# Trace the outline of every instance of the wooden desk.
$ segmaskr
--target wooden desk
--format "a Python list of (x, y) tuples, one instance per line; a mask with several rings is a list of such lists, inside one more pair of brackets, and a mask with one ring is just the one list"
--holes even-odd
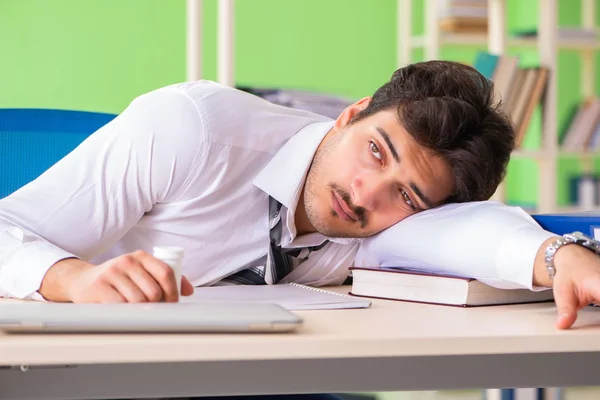
[(538, 387), (600, 385), (597, 367), (600, 363), (600, 308), (586, 308), (581, 314), (575, 329), (560, 331), (555, 329), (555, 308), (552, 303), (478, 308), (470, 309), (375, 300), (371, 309), (299, 312), (306, 320), (298, 334), (150, 334), (144, 335), (0, 334), (0, 367), (0, 395), (0, 399), (60, 399), (185, 396), (193, 395), (384, 391), (508, 387)]

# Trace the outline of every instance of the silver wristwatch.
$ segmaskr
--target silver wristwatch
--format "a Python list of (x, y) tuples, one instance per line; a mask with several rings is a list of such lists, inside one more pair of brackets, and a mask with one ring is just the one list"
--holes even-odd
[(572, 232), (564, 235), (556, 240), (547, 247), (545, 251), (545, 264), (549, 277), (552, 278), (556, 275), (556, 269), (554, 263), (554, 257), (557, 250), (565, 245), (574, 244), (582, 246), (589, 249), (598, 255), (600, 255), (600, 242), (580, 232)]

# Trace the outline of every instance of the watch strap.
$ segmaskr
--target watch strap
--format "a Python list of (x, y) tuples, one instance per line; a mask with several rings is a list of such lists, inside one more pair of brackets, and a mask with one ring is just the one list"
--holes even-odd
[(594, 239), (579, 232), (575, 232), (571, 233), (565, 234), (554, 241), (545, 249), (545, 264), (548, 274), (551, 279), (556, 275), (556, 268), (554, 262), (555, 255), (558, 250), (565, 245), (574, 244), (584, 247), (594, 252), (595, 254), (600, 255), (600, 241)]

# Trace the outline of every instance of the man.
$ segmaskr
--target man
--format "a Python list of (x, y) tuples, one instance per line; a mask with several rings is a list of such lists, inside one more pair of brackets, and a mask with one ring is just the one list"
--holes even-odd
[[(493, 99), (493, 89), (489, 82), (471, 67), (451, 62), (433, 61), (403, 67), (373, 95), (351, 105), (334, 121), (308, 112), (276, 106), (252, 95), (206, 81), (182, 83), (157, 90), (137, 98), (121, 115), (89, 137), (84, 143), (29, 185), (0, 201), (0, 294), (13, 297), (79, 302), (134, 302), (178, 300), (174, 277), (167, 265), (149, 255), (154, 245), (179, 246), (185, 248), (181, 294), (190, 295), (194, 286), (232, 284), (269, 284), (295, 282), (311, 285), (341, 284), (346, 278), (362, 238), (369, 237), (421, 211), (449, 203), (471, 202), (489, 199), (503, 177), (514, 143), (513, 127)], [(563, 246), (555, 255), (556, 279), (547, 277), (543, 254), (556, 238), (546, 233), (531, 238), (521, 249), (529, 254), (535, 265), (526, 265), (532, 285), (551, 287), (553, 283), (560, 314), (559, 327), (567, 328), (574, 322), (577, 308), (600, 298), (600, 259), (582, 246)]]

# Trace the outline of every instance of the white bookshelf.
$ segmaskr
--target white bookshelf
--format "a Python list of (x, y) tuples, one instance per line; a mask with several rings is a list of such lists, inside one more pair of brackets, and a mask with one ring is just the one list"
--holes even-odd
[[(595, 154), (587, 151), (577, 152), (562, 152), (558, 145), (557, 106), (557, 57), (558, 49), (577, 50), (581, 56), (581, 92), (583, 97), (594, 96), (595, 78), (595, 52), (600, 49), (600, 40), (581, 38), (566, 39), (558, 37), (558, 0), (539, 0), (539, 14), (538, 36), (534, 38), (513, 38), (508, 36), (506, 28), (506, 0), (488, 0), (488, 34), (451, 34), (440, 31), (438, 21), (438, 0), (425, 0), (424, 35), (412, 36), (412, 0), (397, 0), (397, 32), (398, 38), (397, 61), (399, 67), (412, 63), (411, 55), (414, 48), (424, 48), (425, 59), (438, 59), (441, 45), (455, 45), (485, 47), (493, 54), (503, 54), (507, 47), (537, 47), (540, 57), (540, 63), (551, 70), (543, 104), (542, 143), (540, 150), (518, 150), (513, 153), (514, 158), (527, 158), (537, 161), (539, 168), (539, 180), (538, 207), (534, 212), (551, 212), (562, 211), (557, 202), (557, 165), (560, 158), (579, 158), (583, 164), (583, 172), (591, 172)], [(220, 83), (230, 86), (234, 85), (234, 0), (218, 0), (217, 79)], [(187, 80), (196, 80), (202, 78), (201, 55), (202, 0), (187, 0)], [(596, 0), (580, 0), (582, 5), (581, 28), (597, 30), (595, 24)], [(501, 201), (505, 200), (504, 185), (500, 185), (494, 199)]]
[[(440, 33), (439, 43), (443, 45), (468, 45), (480, 47), (488, 44), (488, 36), (480, 34), (444, 33)], [(596, 50), (600, 49), (600, 42), (592, 39), (582, 38), (557, 38), (557, 45), (559, 49), (580, 50)], [(535, 38), (511, 38), (505, 39), (509, 47), (536, 47), (538, 40)], [(412, 48), (425, 47), (426, 43), (426, 37), (422, 35), (420, 36), (413, 36), (411, 40)]]
[(186, 5), (186, 81), (195, 81), (201, 79), (202, 75), (202, 27), (203, 25), (202, 0), (187, 0)]
[[(581, 55), (581, 92), (584, 97), (593, 96), (595, 84), (595, 51), (600, 49), (600, 40), (584, 38), (558, 38), (558, 0), (539, 0), (539, 12), (538, 35), (534, 38), (513, 38), (508, 36), (506, 28), (506, 0), (488, 0), (488, 34), (453, 34), (440, 32), (438, 21), (438, 0), (425, 0), (424, 34), (420, 36), (412, 36), (412, 0), (397, 0), (398, 14), (398, 66), (404, 66), (414, 61), (411, 59), (412, 49), (423, 47), (426, 59), (438, 59), (440, 45), (456, 45), (486, 47), (491, 54), (503, 54), (507, 47), (537, 47), (541, 64), (551, 70), (542, 107), (542, 143), (539, 150), (518, 150), (513, 153), (513, 158), (527, 158), (538, 162), (539, 193), (536, 212), (558, 212), (566, 209), (557, 205), (557, 175), (558, 160), (562, 158), (576, 158), (582, 161), (585, 173), (591, 171), (594, 157), (600, 154), (586, 151), (579, 152), (563, 151), (559, 148), (557, 112), (557, 76), (560, 72), (557, 67), (557, 56), (560, 49), (577, 50)], [(579, 0), (582, 4), (581, 28), (595, 30), (596, 0)], [(501, 201), (505, 200), (504, 186), (502, 183), (493, 199)], [(572, 211), (574, 207), (567, 207)]]
[[(234, 55), (235, 13), (235, 0), (218, 0), (217, 23), (217, 81), (222, 84), (228, 86), (233, 86), (235, 82), (234, 78), (235, 74), (234, 67), (235, 66)], [(202, 52), (203, 0), (186, 0), (186, 79), (190, 81), (202, 79)]]

